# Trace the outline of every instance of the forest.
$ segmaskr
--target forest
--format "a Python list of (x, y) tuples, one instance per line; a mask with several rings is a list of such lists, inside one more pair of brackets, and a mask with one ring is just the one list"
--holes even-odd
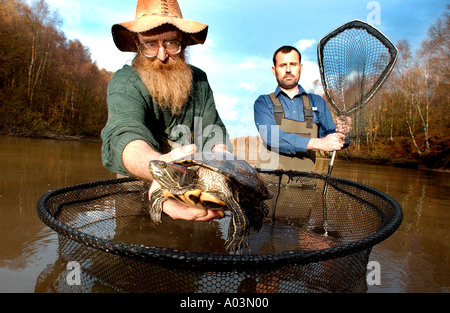
[(68, 40), (60, 29), (61, 22), (56, 14), (51, 13), (47, 4), (44, 0), (34, 1), (31, 7), (22, 0), (0, 0), (0, 31), (2, 40), (0, 40), (0, 133), (21, 136), (35, 136), (45, 134), (80, 135), (98, 137), (107, 119), (106, 94), (108, 83), (113, 73), (101, 70), (91, 59), (89, 50), (78, 40)]
[[(89, 50), (79, 40), (68, 40), (60, 29), (62, 23), (57, 14), (52, 13), (44, 0), (35, 0), (30, 6), (23, 0), (0, 0), (0, 31), (1, 35), (0, 48), (0, 135), (43, 136), (59, 135), (98, 138), (107, 118), (106, 94), (108, 83), (114, 73), (99, 68), (91, 58)], [(404, 40), (395, 43), (399, 51), (397, 63), (390, 76), (373, 99), (359, 114), (352, 145), (338, 154), (339, 158), (367, 160), (375, 162), (401, 162), (425, 165), (429, 167), (450, 168), (449, 104), (450, 18), (450, 5), (447, 10), (440, 15), (429, 29), (426, 37), (416, 51), (412, 51), (409, 42)]]

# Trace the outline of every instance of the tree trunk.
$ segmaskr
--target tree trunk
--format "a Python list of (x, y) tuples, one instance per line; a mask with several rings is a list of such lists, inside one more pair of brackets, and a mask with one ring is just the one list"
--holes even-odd
[(31, 49), (31, 58), (28, 73), (28, 82), (27, 95), (31, 105), (32, 101), (32, 80), (33, 70), (35, 62), (35, 37), (33, 34), (32, 38)]

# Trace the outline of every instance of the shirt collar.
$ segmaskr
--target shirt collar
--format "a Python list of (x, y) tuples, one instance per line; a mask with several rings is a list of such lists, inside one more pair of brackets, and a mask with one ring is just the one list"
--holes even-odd
[[(278, 97), (280, 93), (286, 94), (281, 90), (282, 89), (278, 86), (277, 85), (275, 92), (275, 96)], [(300, 94), (306, 93), (306, 92), (302, 86), (300, 85), (298, 85), (298, 90), (299, 88), (297, 95), (302, 95)]]

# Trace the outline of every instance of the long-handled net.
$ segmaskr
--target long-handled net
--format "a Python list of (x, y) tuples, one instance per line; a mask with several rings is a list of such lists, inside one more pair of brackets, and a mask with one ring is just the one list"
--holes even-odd
[[(318, 43), (318, 61), (323, 89), (330, 104), (336, 111), (338, 115), (348, 115), (360, 109), (369, 102), (380, 88), (394, 67), (397, 58), (398, 50), (387, 37), (374, 27), (362, 21), (355, 20), (341, 26), (324, 36)], [(328, 170), (328, 176), (332, 171), (336, 152), (334, 150)], [(326, 184), (323, 192), (324, 202), (327, 189)], [(326, 228), (324, 224), (326, 234)]]

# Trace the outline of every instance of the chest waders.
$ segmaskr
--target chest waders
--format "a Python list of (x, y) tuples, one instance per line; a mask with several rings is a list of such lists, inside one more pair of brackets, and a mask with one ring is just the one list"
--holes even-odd
[[(263, 144), (260, 147), (259, 156), (257, 166), (263, 169), (277, 169), (301, 171), (312, 171), (314, 168), (316, 156), (315, 151), (311, 150), (307, 152), (298, 152), (295, 154), (288, 154), (278, 153), (278, 151), (272, 151), (270, 147)], [(297, 121), (290, 119), (284, 118), (284, 111), (280, 101), (273, 93), (269, 95), (273, 105), (275, 121), (280, 129), (288, 133), (294, 133), (302, 137), (317, 138), (318, 136), (318, 125), (313, 122), (313, 112), (310, 103), (309, 98), (305, 93), (301, 95), (303, 103), (304, 116), (305, 122)]]

